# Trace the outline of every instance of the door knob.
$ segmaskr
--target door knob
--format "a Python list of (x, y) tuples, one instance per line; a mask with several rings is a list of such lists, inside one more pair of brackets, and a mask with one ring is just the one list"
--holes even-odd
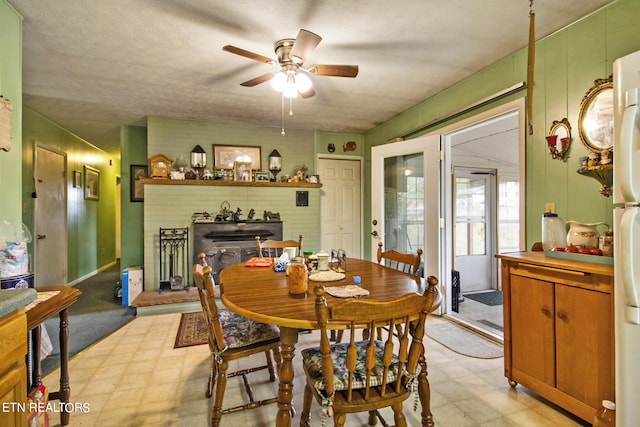
[(46, 237), (46, 235), (38, 234), (37, 237), (38, 240), (45, 239)]

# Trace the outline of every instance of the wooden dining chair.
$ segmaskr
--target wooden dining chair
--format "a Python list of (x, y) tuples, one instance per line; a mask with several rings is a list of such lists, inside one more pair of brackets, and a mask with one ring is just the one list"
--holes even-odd
[(423, 249), (417, 249), (416, 254), (406, 253), (399, 252), (395, 250), (382, 251), (383, 243), (378, 241), (377, 259), (379, 264), (383, 264), (399, 271), (402, 271), (409, 274), (418, 275), (421, 261), (421, 257), (423, 253)]
[[(386, 422), (377, 410), (387, 407), (393, 408), (395, 426), (406, 427), (407, 423), (403, 410), (403, 402), (412, 394), (413, 386), (417, 384), (418, 397), (422, 406), (421, 426), (434, 426), (430, 406), (430, 391), (424, 354), (423, 340), (426, 317), (433, 307), (440, 302), (441, 296), (437, 288), (438, 280), (432, 276), (427, 279), (428, 285), (422, 295), (411, 293), (389, 301), (374, 301), (363, 298), (344, 300), (329, 307), (325, 298), (324, 287), (320, 284), (314, 288), (316, 317), (320, 328), (320, 346), (302, 350), (303, 366), (306, 378), (301, 426), (310, 427), (310, 408), (314, 398), (322, 407), (324, 416), (334, 416), (334, 426), (343, 426), (348, 413), (369, 412), (369, 424), (374, 426), (378, 418), (386, 426)], [(401, 334), (395, 338), (393, 333), (387, 333), (384, 340), (376, 340), (372, 334), (368, 340), (355, 341), (355, 329), (365, 325), (371, 330), (384, 323), (389, 331), (401, 330)], [(331, 329), (344, 329), (350, 332), (349, 343), (330, 343), (330, 333)]]
[[(269, 371), (269, 381), (275, 382), (281, 363), (279, 331), (277, 327), (250, 320), (225, 309), (218, 309), (215, 299), (215, 288), (210, 268), (204, 261), (204, 254), (200, 254), (202, 263), (193, 265), (193, 274), (199, 294), (203, 312), (208, 328), (208, 339), (211, 352), (211, 364), (206, 393), (207, 397), (214, 396), (213, 407), (211, 421), (212, 426), (219, 426), (222, 415), (246, 409), (254, 409), (278, 401), (275, 397), (255, 402), (252, 388), (246, 374), (265, 369)], [(248, 396), (249, 402), (242, 405), (224, 409), (222, 407), (227, 379), (236, 376), (241, 376)], [(246, 361), (241, 364), (246, 368), (233, 372), (227, 372), (229, 362), (251, 356), (260, 353), (264, 353), (266, 357), (266, 364), (258, 367), (246, 367)], [(278, 369), (274, 368), (274, 358)]]
[(260, 242), (260, 236), (255, 236), (257, 250), (260, 257), (277, 257), (281, 256), (284, 248), (289, 247), (297, 247), (296, 256), (302, 256), (302, 251), (303, 237), (300, 233), (298, 241), (292, 240), (272, 240), (270, 239)]

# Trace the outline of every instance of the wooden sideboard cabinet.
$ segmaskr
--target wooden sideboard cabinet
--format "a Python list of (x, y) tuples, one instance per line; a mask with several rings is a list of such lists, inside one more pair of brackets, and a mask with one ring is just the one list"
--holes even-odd
[(25, 354), (27, 354), (27, 322), (24, 307), (0, 318), (0, 348), (2, 352), (0, 359), (0, 406), (0, 425), (4, 427), (26, 426), (27, 414), (24, 409), (17, 408), (17, 404), (25, 405), (27, 394)]
[(593, 263), (546, 257), (543, 252), (523, 252), (500, 255), (504, 306), (504, 321), (505, 375), (514, 388), (518, 383), (583, 419), (591, 422), (603, 399), (615, 401), (614, 337), (613, 320), (613, 266)]

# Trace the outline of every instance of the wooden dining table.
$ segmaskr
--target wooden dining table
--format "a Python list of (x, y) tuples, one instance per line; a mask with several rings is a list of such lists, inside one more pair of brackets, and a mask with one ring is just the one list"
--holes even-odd
[[(383, 301), (393, 299), (412, 292), (422, 294), (427, 286), (425, 279), (411, 275), (365, 260), (349, 258), (346, 264), (347, 270), (345, 279), (329, 282), (316, 282), (309, 280), (309, 288), (306, 295), (289, 295), (286, 274), (267, 267), (248, 267), (243, 263), (225, 267), (220, 274), (221, 299), (227, 309), (250, 319), (280, 327), (282, 364), (279, 377), (277, 427), (291, 426), (294, 370), (293, 361), (299, 331), (319, 328), (316, 319), (313, 287), (317, 284), (328, 286), (337, 286), (353, 284), (355, 275), (360, 277), (360, 286), (371, 293), (363, 298)], [(329, 306), (344, 299), (325, 294)]]

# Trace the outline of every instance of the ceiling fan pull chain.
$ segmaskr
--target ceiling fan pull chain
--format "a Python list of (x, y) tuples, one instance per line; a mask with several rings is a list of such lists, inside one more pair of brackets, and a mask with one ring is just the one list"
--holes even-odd
[(284, 94), (282, 94), (281, 99), (281, 135), (285, 136), (284, 119)]
[(289, 114), (290, 116), (293, 115), (292, 104), (292, 99), (294, 98), (289, 98), (289, 104), (290, 102), (289, 110)]

